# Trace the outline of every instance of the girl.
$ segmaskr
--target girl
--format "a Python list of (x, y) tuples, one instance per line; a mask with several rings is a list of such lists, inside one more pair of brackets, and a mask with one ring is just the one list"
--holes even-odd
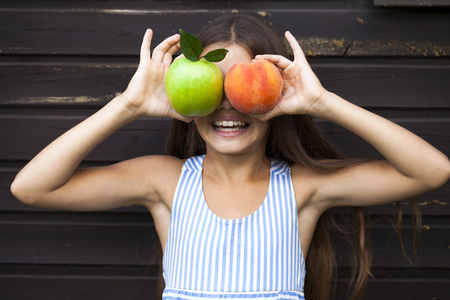
[[(264, 59), (276, 64), (283, 76), (283, 94), (278, 104), (266, 114), (249, 116), (237, 112), (225, 97), (216, 111), (209, 115), (193, 119), (177, 114), (169, 104), (164, 91), (164, 77), (175, 53), (179, 50), (179, 34), (168, 37), (150, 53), (152, 30), (147, 30), (142, 43), (139, 67), (125, 91), (92, 116), (64, 134), (44, 149), (18, 174), (11, 187), (13, 194), (26, 204), (56, 209), (84, 211), (104, 210), (131, 205), (144, 205), (152, 214), (164, 253), (163, 268), (165, 283), (163, 299), (185, 299), (230, 297), (235, 298), (304, 299), (305, 272), (306, 276), (305, 294), (308, 299), (329, 299), (333, 266), (326, 234), (326, 210), (338, 206), (366, 206), (384, 204), (410, 198), (442, 186), (449, 179), (450, 165), (447, 157), (420, 138), (397, 125), (352, 104), (324, 89), (308, 64), (298, 43), (288, 31), (285, 35), (294, 54), (294, 61), (289, 60), (282, 41), (259, 17), (244, 14), (223, 17), (209, 24), (199, 35), (206, 52), (219, 48), (227, 48), (229, 52), (224, 60), (217, 64), (225, 76), (232, 65), (257, 59)], [(141, 117), (169, 117), (175, 119), (169, 140), (169, 156), (145, 156), (104, 167), (78, 169), (78, 165), (96, 146), (121, 127)], [(344, 159), (324, 137), (311, 118), (327, 119), (349, 130), (367, 141), (386, 158), (382, 161), (357, 161)], [(363, 259), (363, 268), (352, 298), (361, 297), (370, 262)]]

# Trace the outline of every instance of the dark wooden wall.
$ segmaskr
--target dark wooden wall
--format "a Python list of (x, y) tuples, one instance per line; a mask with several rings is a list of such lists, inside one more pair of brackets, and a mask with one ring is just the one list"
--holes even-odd
[[(155, 299), (159, 270), (158, 241), (150, 215), (143, 208), (131, 207), (98, 213), (74, 213), (33, 208), (20, 203), (9, 193), (9, 186), (18, 170), (41, 149), (59, 135), (94, 112), (125, 88), (137, 66), (141, 38), (147, 26), (155, 30), (153, 46), (180, 28), (195, 33), (210, 20), (226, 12), (237, 11), (256, 11), (265, 16), (281, 34), (288, 29), (298, 38), (313, 68), (326, 87), (353, 102), (382, 115), (408, 128), (450, 155), (450, 11), (448, 7), (431, 8), (385, 7), (388, 0), (378, 1), (381, 6), (375, 6), (371, 0), (348, 1), (191, 1), (0, 1), (0, 299)], [(450, 294), (450, 183), (442, 188), (417, 198), (424, 214), (422, 238), (418, 258), (414, 266), (410, 266), (403, 257), (389, 218), (382, 219), (373, 225), (372, 234), (374, 253), (373, 276), (364, 299), (399, 299), (428, 300), (447, 299)], [(164, 143), (170, 121), (163, 119), (144, 119), (132, 123), (116, 133), (89, 156), (82, 165), (101, 165), (145, 154), (164, 153)], [(376, 156), (373, 150), (364, 142), (335, 125), (321, 122), (333, 141), (349, 155)], [(404, 203), (406, 251), (412, 252), (409, 241), (411, 205)], [(374, 219), (395, 212), (395, 205), (373, 207), (370, 212)], [(341, 281), (345, 283), (346, 262), (340, 259), (340, 270), (345, 272)]]

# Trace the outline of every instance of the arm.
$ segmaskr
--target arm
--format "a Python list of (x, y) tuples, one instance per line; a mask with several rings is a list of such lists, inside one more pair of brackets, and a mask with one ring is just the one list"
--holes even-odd
[(136, 159), (106, 167), (77, 170), (80, 163), (93, 149), (118, 129), (126, 124), (143, 116), (166, 117), (177, 118), (186, 121), (190, 120), (176, 113), (170, 106), (165, 96), (164, 87), (164, 78), (172, 56), (179, 48), (179, 36), (175, 35), (168, 38), (154, 49), (152, 57), (150, 59), (150, 45), (153, 31), (148, 30), (144, 37), (141, 49), (141, 57), (138, 69), (124, 93), (113, 100), (95, 114), (61, 136), (43, 150), (24, 167), (16, 177), (11, 187), (13, 194), (20, 200), (28, 204), (52, 208), (78, 210), (90, 210), (107, 209), (124, 205), (134, 204), (146, 197), (156, 197), (156, 191), (144, 185), (139, 186), (138, 176), (145, 171), (138, 167), (144, 164), (157, 164), (158, 159), (152, 158), (146, 158)]
[(259, 56), (255, 59), (266, 59), (271, 61), (279, 67), (283, 74), (284, 84), (283, 95), (275, 109), (259, 117), (265, 120), (282, 114), (307, 114), (333, 122), (347, 129), (367, 141), (385, 157), (385, 161), (370, 162), (364, 163), (326, 174), (320, 174), (312, 175), (314, 185), (311, 199), (313, 203), (321, 203), (324, 209), (334, 206), (356, 206), (375, 205), (392, 202), (409, 198), (436, 188), (448, 181), (450, 174), (450, 164), (448, 159), (445, 155), (417, 136), (403, 128), (385, 119), (348, 102), (336, 95), (325, 90), (311, 69), (300, 47), (295, 39), (289, 32), (285, 34), (294, 52), (294, 63), (281, 56), (265, 55)]
[(321, 176), (319, 181), (321, 188), (315, 193), (318, 199), (327, 200), (326, 207), (337, 206), (357, 206), (378, 205), (411, 198), (437, 188), (448, 181), (450, 173), (450, 164), (448, 159), (445, 155), (416, 135), (392, 122), (348, 102), (333, 93), (325, 92), (323, 99), (326, 103), (321, 111), (317, 116), (335, 123), (358, 135), (369, 143), (383, 155), (386, 160), (364, 163), (338, 171), (325, 176)]

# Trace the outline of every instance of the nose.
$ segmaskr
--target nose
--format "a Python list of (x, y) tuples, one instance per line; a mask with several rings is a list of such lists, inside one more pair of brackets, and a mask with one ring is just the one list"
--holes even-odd
[(224, 97), (218, 108), (219, 109), (229, 110), (233, 109), (233, 107), (229, 101), (228, 100), (226, 96), (224, 94)]

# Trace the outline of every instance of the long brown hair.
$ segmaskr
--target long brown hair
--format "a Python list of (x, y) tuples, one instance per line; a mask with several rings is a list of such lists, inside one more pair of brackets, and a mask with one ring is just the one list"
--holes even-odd
[[(305, 297), (309, 300), (329, 300), (336, 280), (336, 261), (330, 237), (330, 228), (338, 228), (340, 232), (349, 233), (348, 238), (353, 246), (355, 258), (352, 279), (352, 290), (349, 295), (350, 299), (361, 299), (371, 269), (371, 251), (369, 245), (364, 212), (362, 208), (354, 208), (353, 216), (349, 218), (352, 222), (351, 228), (342, 229), (329, 213), (325, 212), (319, 219), (312, 239), (306, 260)], [(266, 151), (267, 156), (281, 159), (290, 164), (300, 164), (309, 168), (326, 172), (349, 166), (358, 162), (358, 160), (348, 159), (330, 142), (315, 121), (309, 115), (284, 115), (273, 118), (270, 122), (269, 136)], [(276, 54), (291, 57), (285, 45), (273, 28), (265, 22), (264, 18), (256, 14), (237, 13), (223, 16), (209, 23), (197, 36), (201, 41), (204, 47), (218, 43), (234, 43), (243, 47), (253, 56), (260, 54)], [(206, 146), (193, 123), (186, 123), (174, 120), (171, 127), (167, 147), (168, 153), (179, 158), (185, 158), (206, 153)]]

